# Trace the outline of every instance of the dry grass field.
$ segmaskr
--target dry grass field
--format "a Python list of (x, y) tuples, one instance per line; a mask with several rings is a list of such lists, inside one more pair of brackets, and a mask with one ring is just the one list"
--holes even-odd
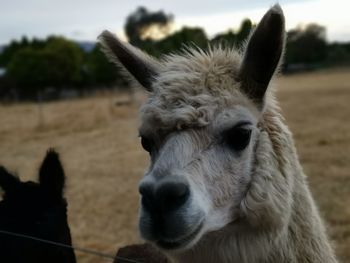
[[(119, 246), (139, 241), (137, 230), (137, 221), (138, 199), (137, 185), (148, 162), (148, 155), (139, 147), (137, 109), (139, 105), (115, 107), (113, 101), (121, 95), (114, 95), (44, 104), (42, 108), (42, 120), (39, 122), (38, 106), (34, 104), (0, 105), (0, 163), (19, 174), (23, 179), (35, 179), (37, 170), (47, 148), (54, 147), (59, 151), (66, 170), (67, 179), (66, 194), (69, 204), (69, 219), (74, 245), (94, 249), (114, 254)], [(310, 185), (321, 211), (329, 226), (329, 233), (335, 244), (337, 253), (342, 262), (350, 262), (350, 98), (350, 69), (341, 69), (299, 74), (283, 77), (278, 81), (278, 96), (288, 124), (293, 131), (301, 161), (308, 176)], [(110, 261), (81, 253), (76, 253), (80, 262), (108, 262)]]

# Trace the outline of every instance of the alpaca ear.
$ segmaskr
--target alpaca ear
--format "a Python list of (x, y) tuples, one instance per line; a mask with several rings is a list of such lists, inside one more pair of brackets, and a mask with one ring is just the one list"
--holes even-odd
[(260, 106), (263, 104), (264, 96), (270, 81), (279, 65), (284, 48), (285, 42), (285, 22), (283, 12), (280, 6), (276, 4), (265, 14), (248, 41), (243, 60), (240, 68), (239, 79), (241, 82), (241, 89), (254, 101)]
[(39, 177), (40, 185), (44, 191), (48, 194), (48, 196), (54, 199), (61, 199), (63, 196), (63, 192), (65, 177), (63, 168), (59, 159), (59, 154), (52, 149), (47, 151), (46, 157), (41, 165), (39, 173)]
[(111, 62), (115, 63), (125, 70), (131, 75), (148, 91), (152, 91), (152, 82), (154, 77), (158, 75), (158, 69), (159, 65), (157, 61), (146, 54), (140, 50), (134, 47), (127, 43), (123, 43), (110, 32), (109, 31), (105, 31), (98, 37), (102, 46), (102, 49)]
[(0, 187), (6, 192), (10, 191), (16, 187), (20, 182), (18, 178), (8, 172), (4, 167), (0, 166)]

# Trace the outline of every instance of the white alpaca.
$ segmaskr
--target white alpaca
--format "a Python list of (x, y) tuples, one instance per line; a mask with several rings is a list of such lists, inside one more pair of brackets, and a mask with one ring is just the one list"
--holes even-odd
[(150, 152), (151, 164), (140, 184), (140, 192), (142, 196), (142, 206), (140, 210), (140, 230), (142, 237), (160, 249), (173, 262), (203, 263), (208, 262), (273, 263), (334, 263), (336, 260), (298, 159), (292, 137), (282, 117), (278, 106), (274, 99), (271, 83), (280, 63), (285, 41), (284, 17), (281, 9), (277, 4), (266, 13), (248, 41), (244, 52), (219, 48), (209, 48), (210, 51), (188, 50), (178, 55), (169, 55), (158, 61), (127, 44), (122, 43), (106, 30), (99, 38), (109, 58), (131, 75), (150, 92), (148, 100), (141, 109), (141, 122), (140, 132), (143, 147)]

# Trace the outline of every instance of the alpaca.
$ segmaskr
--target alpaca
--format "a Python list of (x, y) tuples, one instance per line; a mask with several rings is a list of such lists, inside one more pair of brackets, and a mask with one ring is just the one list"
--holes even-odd
[[(30, 182), (22, 182), (16, 177), (9, 173), (4, 167), (0, 167), (0, 186), (3, 190), (4, 194), (0, 204), (0, 230), (22, 234), (42, 239), (53, 241), (67, 245), (72, 245), (70, 231), (67, 221), (67, 203), (63, 196), (64, 180), (65, 180), (64, 171), (59, 159), (59, 155), (54, 150), (49, 150), (40, 168), (39, 177), (40, 183)], [(58, 247), (37, 241), (0, 233), (0, 254), (1, 262), (13, 262), (20, 263), (29, 262), (72, 263), (76, 262), (75, 255), (73, 249)]]
[(139, 185), (139, 190), (142, 197), (139, 215), (139, 231), (144, 239), (158, 248), (173, 262), (192, 263), (220, 262), (261, 263), (337, 263), (327, 237), (325, 228), (310, 192), (307, 181), (299, 162), (292, 136), (282, 117), (280, 108), (275, 100), (273, 83), (281, 63), (285, 44), (285, 24), (283, 12), (279, 5), (274, 5), (263, 17), (241, 50), (210, 46), (206, 52), (197, 48), (188, 48), (179, 54), (166, 55), (160, 60), (150, 57), (128, 44), (124, 44), (107, 31), (101, 33), (100, 40), (107, 56), (149, 92), (149, 97), (141, 109), (141, 124), (139, 130), (142, 146), (150, 155), (150, 165)]

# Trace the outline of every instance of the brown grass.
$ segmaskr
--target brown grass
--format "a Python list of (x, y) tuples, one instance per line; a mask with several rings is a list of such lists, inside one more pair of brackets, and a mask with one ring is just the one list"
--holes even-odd
[[(138, 199), (137, 186), (148, 161), (147, 155), (141, 149), (137, 135), (137, 111), (138, 105), (115, 107), (113, 103), (114, 98), (101, 97), (45, 104), (42, 109), (43, 121), (39, 121), (38, 106), (34, 104), (24, 104), (8, 106), (0, 106), (0, 163), (17, 172), (24, 179), (36, 179), (36, 172), (47, 148), (54, 147), (61, 153), (61, 158), (65, 166), (67, 177), (66, 195), (69, 203), (69, 218), (74, 244), (114, 254), (119, 246), (139, 241), (137, 230), (137, 219)], [(287, 120), (294, 135), (302, 164), (309, 177), (310, 185), (321, 211), (329, 225), (329, 232), (336, 245), (338, 255), (342, 262), (350, 262), (350, 208), (348, 204), (350, 199), (350, 78), (349, 69), (309, 73), (283, 77), (279, 81), (278, 95)], [(79, 262), (108, 262), (108, 261), (77, 252)]]

